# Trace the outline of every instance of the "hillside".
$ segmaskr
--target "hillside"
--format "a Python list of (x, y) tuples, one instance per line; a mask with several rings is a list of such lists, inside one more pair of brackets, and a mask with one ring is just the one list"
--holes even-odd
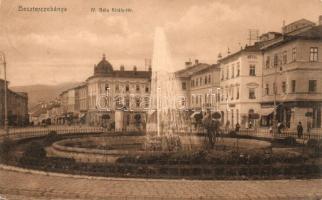
[(29, 108), (31, 108), (41, 101), (43, 101), (47, 102), (54, 99), (59, 96), (59, 94), (63, 91), (76, 86), (80, 84), (81, 83), (71, 82), (67, 82), (69, 83), (64, 83), (56, 85), (36, 85), (18, 86), (10, 87), (11, 90), (18, 92), (24, 92), (28, 93), (29, 102), (28, 103)]

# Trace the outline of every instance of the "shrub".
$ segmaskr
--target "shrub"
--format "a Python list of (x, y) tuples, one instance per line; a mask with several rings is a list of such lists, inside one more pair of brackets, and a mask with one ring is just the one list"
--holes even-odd
[(296, 143), (296, 139), (293, 137), (289, 137), (291, 136), (284, 138), (283, 140), (283, 144), (288, 145), (295, 145)]
[(0, 144), (0, 157), (2, 161), (7, 161), (10, 157), (10, 152), (15, 144), (15, 142), (9, 138), (4, 138), (4, 139)]
[(318, 140), (314, 139), (309, 139), (307, 142), (307, 146), (311, 148), (313, 148), (317, 147), (318, 143)]
[(230, 131), (229, 133), (229, 137), (237, 137), (237, 133), (234, 131)]
[(22, 164), (27, 165), (37, 165), (41, 164), (46, 157), (46, 152), (42, 145), (36, 142), (31, 142), (26, 148), (20, 161)]
[(61, 136), (56, 133), (58, 132), (54, 131), (50, 131), (46, 137), (45, 137), (44, 141), (44, 145), (46, 146), (50, 145), (56, 141), (61, 139)]

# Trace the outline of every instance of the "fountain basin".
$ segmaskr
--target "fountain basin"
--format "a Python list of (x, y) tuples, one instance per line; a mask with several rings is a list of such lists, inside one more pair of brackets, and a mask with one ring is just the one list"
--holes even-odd
[[(73, 158), (76, 162), (91, 163), (115, 163), (119, 157), (130, 155), (146, 155), (159, 153), (163, 151), (150, 151), (145, 149), (145, 146), (147, 138), (144, 136), (97, 136), (95, 137), (91, 137), (68, 139), (62, 140), (55, 143), (47, 149), (48, 156), (62, 157), (67, 158)], [(182, 150), (199, 150), (204, 148), (207, 140), (205, 137), (195, 136), (181, 136), (180, 138), (182, 146)], [(251, 150), (254, 149), (265, 149), (270, 148), (271, 144), (268, 142), (249, 139), (239, 139), (238, 144), (239, 149)], [(226, 149), (231, 149), (235, 147), (237, 142), (235, 138), (225, 138), (222, 140), (218, 140), (217, 145), (222, 145)]]

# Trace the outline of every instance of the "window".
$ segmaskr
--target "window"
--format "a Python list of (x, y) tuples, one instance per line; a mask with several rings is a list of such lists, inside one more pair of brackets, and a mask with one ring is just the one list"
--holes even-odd
[(296, 61), (296, 48), (292, 48), (292, 61)]
[(277, 89), (275, 81), (273, 84), (273, 90), (274, 94), (277, 94)]
[(230, 79), (229, 78), (229, 68), (227, 66), (226, 75), (226, 80)]
[(311, 47), (310, 50), (310, 61), (313, 62), (317, 62), (318, 60), (318, 47)]
[(268, 69), (270, 66), (270, 58), (271, 57), (267, 56), (266, 61), (266, 68)]
[(140, 91), (140, 87), (137, 83), (136, 87), (136, 91), (139, 92)]
[(105, 84), (105, 91), (108, 91), (109, 89), (109, 84)]
[(266, 84), (265, 90), (265, 94), (268, 95), (269, 95), (269, 84)]
[(222, 70), (222, 73), (221, 80), (224, 80), (224, 70)]
[(208, 83), (208, 79), (206, 75), (204, 79), (205, 85), (209, 84)]
[(140, 98), (136, 98), (136, 107), (139, 108), (141, 104), (141, 102)]
[(248, 55), (247, 58), (250, 59), (256, 59), (258, 57), (255, 55)]
[(285, 93), (286, 93), (286, 82), (284, 80), (282, 83), (282, 92)]
[(149, 91), (149, 87), (147, 85), (145, 88), (145, 92), (148, 93)]
[(126, 92), (130, 91), (129, 90), (129, 85), (126, 85)]
[(196, 80), (196, 86), (198, 86), (199, 85), (198, 80), (197, 78)]
[(287, 64), (287, 51), (284, 51), (283, 54), (283, 59), (282, 57), (283, 61), (283, 64)]
[(118, 93), (119, 91), (119, 87), (118, 83), (115, 87), (115, 89)]
[(309, 92), (316, 92), (317, 81), (315, 80), (309, 80)]
[(191, 80), (191, 87), (194, 87), (194, 80)]
[(208, 78), (208, 83), (211, 84), (211, 75), (209, 75)]
[(294, 93), (296, 89), (296, 80), (292, 80), (291, 83), (291, 87), (292, 93)]
[(250, 65), (249, 70), (249, 75), (252, 76), (256, 76), (255, 65)]
[(234, 71), (235, 67), (233, 63), (232, 68), (232, 73), (231, 78), (234, 78), (234, 74), (235, 72)]
[(255, 92), (255, 88), (249, 88), (249, 99), (256, 99)]
[(202, 77), (200, 77), (200, 86), (202, 86)]
[(236, 98), (238, 101), (239, 97), (239, 87), (237, 87), (236, 90)]
[(186, 90), (186, 82), (182, 82), (182, 89), (185, 90)]
[(276, 53), (274, 56), (274, 60), (273, 64), (274, 62), (274, 67), (277, 67), (278, 65), (278, 55)]
[(235, 99), (234, 98), (234, 89), (235, 88), (231, 87), (231, 100)]
[(237, 72), (236, 77), (239, 77), (240, 73), (240, 63), (238, 61), (237, 66)]

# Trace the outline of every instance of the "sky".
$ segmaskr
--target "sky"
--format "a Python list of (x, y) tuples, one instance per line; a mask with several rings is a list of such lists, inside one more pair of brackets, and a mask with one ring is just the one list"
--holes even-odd
[[(185, 61), (198, 59), (200, 62), (215, 63), (219, 52), (225, 57), (228, 47), (232, 53), (248, 42), (249, 29), (257, 29), (260, 34), (270, 31), (281, 31), (283, 21), (287, 24), (299, 19), (304, 18), (317, 23), (319, 15), (322, 15), (322, 0), (316, 0), (197, 0), (100, 0), (0, 0), (0, 51), (5, 53), (7, 64), (7, 75), (11, 86), (39, 84), (57, 84), (67, 82), (81, 82), (93, 74), (93, 66), (99, 62), (104, 54), (116, 70), (123, 64), (126, 69), (132, 69), (135, 64), (141, 70), (145, 70), (145, 59), (152, 59), (154, 34), (157, 27), (161, 27), (165, 34), (169, 52), (173, 60), (173, 66), (169, 66), (171, 71), (182, 69)], [(19, 11), (19, 6), (26, 7), (58, 7), (67, 8), (67, 12), (35, 12)], [(99, 8), (111, 9), (116, 8), (130, 9), (132, 11), (123, 13), (115, 12), (98, 12)], [(3, 65), (0, 65), (0, 76), (3, 75)], [(96, 8), (96, 12), (91, 12), (91, 8)]]

